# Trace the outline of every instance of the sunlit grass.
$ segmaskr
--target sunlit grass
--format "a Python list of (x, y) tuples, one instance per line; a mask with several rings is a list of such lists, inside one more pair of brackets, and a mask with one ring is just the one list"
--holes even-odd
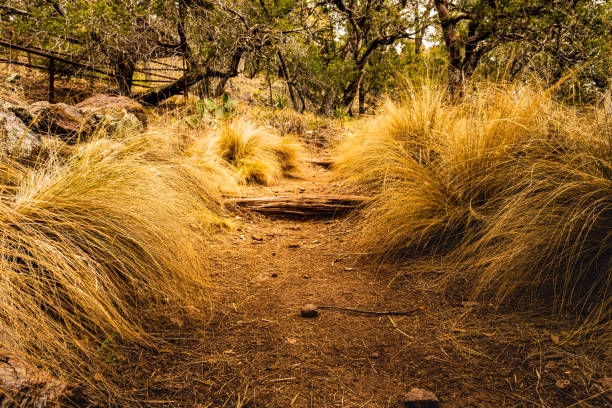
[(159, 129), (118, 141), (96, 136), (93, 141), (75, 146), (69, 156), (48, 151), (40, 162), (29, 168), (15, 164), (1, 169), (0, 220), (0, 333), (10, 349), (24, 359), (61, 377), (99, 389), (105, 386), (91, 376), (107, 363), (107, 350), (101, 358), (99, 348), (114, 349), (116, 344), (154, 346), (158, 336), (148, 329), (158, 317), (157, 309), (172, 314), (198, 309), (202, 318), (212, 307), (208, 298), (209, 272), (201, 252), (208, 233), (225, 222), (220, 183), (224, 172), (215, 162), (194, 161), (172, 147), (172, 135)]
[(220, 124), (210, 139), (202, 139), (196, 142), (189, 150), (196, 156), (212, 152), (229, 165), (235, 175), (237, 181), (241, 184), (254, 183), (268, 185), (278, 181), (281, 177), (299, 172), (303, 164), (303, 149), (300, 143), (290, 136), (280, 136), (270, 130), (254, 124), (242, 118), (238, 118), (231, 121)]
[(429, 84), (410, 88), (399, 102), (388, 102), (379, 115), (341, 144), (336, 155), (335, 170), (348, 182), (370, 192), (375, 198), (359, 215), (359, 240), (365, 251), (389, 261), (397, 262), (408, 257), (427, 257), (447, 266), (447, 281), (468, 278), (472, 295), (491, 298), (499, 303), (525, 295), (529, 298), (550, 298), (557, 314), (579, 316), (584, 323), (579, 329), (611, 340), (612, 256), (612, 162), (610, 115), (601, 108), (570, 108), (555, 102), (548, 93), (520, 85), (482, 86), (459, 101), (451, 101), (442, 88)]

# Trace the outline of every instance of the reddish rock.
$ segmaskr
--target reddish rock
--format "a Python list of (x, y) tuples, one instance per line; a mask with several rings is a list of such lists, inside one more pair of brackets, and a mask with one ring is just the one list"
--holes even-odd
[(306, 304), (301, 310), (301, 316), (310, 318), (319, 316), (318, 315), (318, 309), (316, 305), (312, 304)]
[(74, 401), (73, 395), (73, 390), (63, 382), (53, 378), (46, 374), (29, 366), (22, 361), (10, 356), (2, 355), (2, 361), (0, 364), (0, 408), (19, 407), (46, 408), (58, 408), (67, 406), (70, 401)]
[(36, 129), (41, 132), (46, 132), (58, 136), (68, 143), (74, 143), (81, 138), (91, 134), (96, 127), (96, 123), (94, 119), (85, 115), (78, 109), (72, 106), (62, 103), (52, 104), (46, 101), (41, 101), (31, 104), (28, 110), (33, 118), (33, 124)]
[(416, 388), (412, 388), (402, 399), (402, 403), (401, 407), (406, 408), (440, 408), (440, 403), (437, 397), (433, 392), (427, 390)]

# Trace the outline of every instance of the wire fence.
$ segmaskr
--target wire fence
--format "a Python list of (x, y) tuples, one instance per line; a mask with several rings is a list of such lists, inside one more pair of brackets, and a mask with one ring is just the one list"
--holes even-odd
[[(20, 45), (0, 39), (0, 64), (20, 66), (48, 73), (48, 102), (55, 102), (55, 82), (56, 76), (87, 78), (107, 82), (113, 87), (119, 90), (119, 78), (111, 65), (94, 66), (86, 61), (78, 59), (68, 54), (37, 47)], [(185, 71), (185, 65), (181, 57), (180, 61), (181, 67), (167, 61), (151, 60), (145, 62), (134, 70), (131, 80), (132, 86), (146, 89), (158, 87), (176, 81)]]

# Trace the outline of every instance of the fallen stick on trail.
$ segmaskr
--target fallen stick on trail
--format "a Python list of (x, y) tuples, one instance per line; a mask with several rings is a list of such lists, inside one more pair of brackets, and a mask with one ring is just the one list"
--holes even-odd
[(411, 310), (405, 311), (371, 311), (355, 309), (329, 306), (318, 306), (318, 309), (322, 310), (326, 310), (346, 312), (379, 316), (404, 316), (411, 315), (423, 309), (420, 307)]

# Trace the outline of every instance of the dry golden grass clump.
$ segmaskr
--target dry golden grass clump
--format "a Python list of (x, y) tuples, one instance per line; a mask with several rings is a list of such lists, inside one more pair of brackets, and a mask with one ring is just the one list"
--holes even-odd
[(315, 148), (324, 147), (337, 142), (336, 136), (341, 133), (341, 128), (346, 124), (345, 120), (320, 115), (310, 112), (299, 112), (291, 108), (279, 109), (273, 109), (268, 107), (256, 106), (248, 106), (244, 111), (245, 117), (249, 120), (260, 125), (272, 127), (283, 136), (290, 135), (301, 141), (306, 146)]
[(603, 335), (608, 345), (612, 344), (612, 150), (608, 150), (607, 158), (588, 150), (594, 146), (584, 146), (584, 150), (565, 154), (557, 158), (540, 160), (524, 170), (519, 192), (505, 200), (502, 207), (488, 220), (481, 236), (474, 242), (459, 248), (450, 256), (458, 261), (458, 272), (463, 277), (468, 276), (473, 284), (473, 296), (492, 295), (498, 303), (520, 295), (528, 299), (545, 300), (552, 299), (555, 311), (560, 315), (575, 314), (585, 322), (580, 328), (584, 335)]
[(475, 296), (491, 295), (499, 302), (520, 295), (543, 298), (552, 296), (557, 312), (579, 314), (590, 329), (597, 328), (611, 340), (612, 256), (612, 158), (610, 116), (597, 109), (589, 111), (566, 107), (554, 102), (548, 93), (521, 86), (485, 87), (468, 94), (460, 101), (451, 102), (443, 90), (430, 85), (409, 90), (399, 103), (388, 102), (383, 111), (360, 131), (345, 140), (338, 149), (335, 169), (347, 180), (373, 193), (374, 199), (360, 214), (362, 245), (370, 252), (389, 260), (403, 259), (408, 256), (425, 256), (455, 272), (448, 277), (469, 278)]
[(300, 113), (292, 109), (282, 109), (278, 110), (266, 109), (254, 109), (254, 120), (262, 120), (264, 121), (276, 129), (283, 135), (291, 134), (298, 135), (304, 135), (310, 127), (314, 115), (309, 113)]
[(237, 181), (242, 184), (253, 183), (268, 185), (273, 183), (283, 176), (292, 175), (300, 170), (302, 166), (303, 149), (300, 143), (290, 136), (281, 137), (268, 130), (242, 118), (237, 119), (221, 124), (211, 140), (203, 139), (197, 140), (189, 150), (192, 157), (205, 156), (211, 151), (228, 164), (235, 175)]
[(419, 160), (425, 160), (430, 145), (427, 141), (439, 134), (452, 119), (453, 111), (444, 109), (449, 106), (444, 104), (445, 95), (441, 88), (431, 86), (420, 89), (409, 89), (400, 103), (386, 102), (382, 113), (368, 122), (341, 142), (335, 153), (334, 168), (347, 180), (370, 189), (377, 189), (385, 183), (388, 176), (392, 176), (397, 162), (405, 156), (398, 151), (408, 149), (411, 156), (421, 156)]
[(120, 142), (99, 140), (79, 146), (75, 155), (59, 162), (52, 158), (32, 169), (20, 169), (19, 177), (2, 168), (5, 179), (0, 198), (0, 329), (12, 341), (10, 347), (28, 360), (61, 376), (71, 376), (79, 381), (92, 382), (91, 375), (98, 363), (103, 364), (112, 341), (151, 345), (155, 336), (144, 329), (156, 316), (155, 309), (162, 308), (165, 312), (209, 308), (206, 292), (209, 282), (200, 251), (202, 232), (216, 223), (223, 212), (218, 186), (211, 183), (207, 173), (191, 163), (179, 159), (142, 136)]

